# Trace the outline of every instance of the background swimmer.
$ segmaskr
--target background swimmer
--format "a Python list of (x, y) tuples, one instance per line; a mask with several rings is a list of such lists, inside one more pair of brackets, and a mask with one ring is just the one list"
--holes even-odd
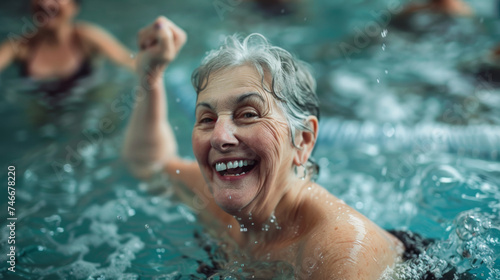
[(404, 14), (424, 11), (442, 13), (455, 16), (473, 16), (473, 11), (468, 4), (461, 0), (430, 0), (429, 2), (420, 4), (412, 4), (408, 5), (402, 13)]
[[(100, 101), (96, 104), (107, 102), (118, 92), (116, 86), (104, 83), (96, 74), (96, 58), (103, 56), (117, 64), (133, 71), (135, 67), (135, 60), (128, 49), (102, 28), (88, 22), (74, 21), (80, 9), (80, 1), (74, 0), (61, 1), (57, 0), (31, 0), (31, 12), (33, 20), (30, 34), (14, 37), (10, 37), (0, 45), (0, 72), (14, 62), (19, 65), (20, 75), (23, 79), (19, 83), (19, 88), (16, 92), (16, 96), (26, 107), (26, 113), (32, 123), (37, 124), (54, 123), (58, 121), (65, 111), (70, 110), (84, 113), (81, 106), (76, 110), (71, 106), (83, 100)], [(75, 120), (84, 118), (74, 116)]]
[(36, 80), (42, 80), (59, 79), (63, 81), (73, 80), (89, 74), (92, 70), (91, 60), (98, 55), (104, 55), (116, 63), (133, 70), (136, 66), (130, 51), (120, 43), (110, 34), (98, 26), (85, 22), (75, 22), (74, 19), (78, 13), (80, 5), (76, 0), (61, 1), (55, 0), (31, 0), (31, 7), (33, 16), (43, 18), (43, 22), (38, 24), (34, 35), (17, 38), (11, 38), (0, 45), (0, 72), (13, 62), (19, 62), (21, 66), (21, 74)]

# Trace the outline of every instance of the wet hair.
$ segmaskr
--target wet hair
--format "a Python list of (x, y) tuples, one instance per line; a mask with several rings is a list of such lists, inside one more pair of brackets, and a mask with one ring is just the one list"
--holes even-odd
[[(227, 36), (221, 47), (208, 53), (200, 65), (192, 74), (192, 83), (198, 95), (206, 88), (211, 74), (219, 70), (237, 66), (252, 65), (262, 77), (262, 83), (264, 90), (268, 91), (276, 100), (286, 117), (290, 130), (292, 143), (296, 148), (295, 137), (297, 131), (313, 131), (306, 125), (305, 120), (308, 116), (315, 116), (319, 119), (319, 103), (316, 91), (316, 82), (312, 75), (310, 65), (296, 58), (286, 50), (270, 44), (263, 35), (255, 33), (243, 38), (238, 35)], [(319, 173), (319, 167), (310, 156), (307, 168), (312, 172), (313, 178)], [(271, 89), (265, 87), (264, 79), (266, 71), (272, 78)]]

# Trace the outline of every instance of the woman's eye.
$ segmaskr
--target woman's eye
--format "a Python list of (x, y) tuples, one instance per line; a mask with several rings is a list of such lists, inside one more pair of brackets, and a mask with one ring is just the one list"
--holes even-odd
[(203, 118), (198, 122), (203, 123), (209, 123), (213, 122), (213, 119), (211, 118)]
[(244, 118), (253, 118), (259, 116), (255, 113), (251, 112), (247, 112), (242, 115)]

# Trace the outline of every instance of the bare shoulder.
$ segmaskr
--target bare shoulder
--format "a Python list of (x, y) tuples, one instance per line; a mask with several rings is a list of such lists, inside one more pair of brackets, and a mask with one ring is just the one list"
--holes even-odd
[(398, 261), (401, 250), (393, 237), (358, 212), (331, 196), (327, 207), (319, 210), (320, 219), (315, 227), (304, 239), (300, 247), (296, 262), (297, 271), (299, 279), (378, 279), (384, 271)]
[(83, 21), (79, 21), (75, 23), (75, 29), (78, 33), (81, 36), (86, 39), (97, 39), (103, 36), (108, 33), (103, 29), (103, 28), (95, 24), (89, 22)]
[(76, 30), (80, 32), (84, 32), (89, 33), (97, 31), (102, 31), (103, 29), (99, 26), (93, 23), (85, 21), (77, 21), (79, 22), (75, 22), (74, 26)]
[(16, 38), (9, 38), (6, 40), (2, 42), (0, 42), (0, 55), (4, 55), (9, 57), (12, 59), (24, 60), (26, 57), (28, 53), (29, 43), (29, 39), (27, 39), (23, 37), (20, 37)]

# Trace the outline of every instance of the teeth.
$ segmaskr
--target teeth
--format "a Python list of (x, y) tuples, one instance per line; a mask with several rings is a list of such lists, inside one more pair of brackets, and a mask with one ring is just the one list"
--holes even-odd
[(224, 171), (224, 170), (236, 168), (245, 166), (252, 165), (255, 163), (253, 160), (241, 160), (237, 161), (231, 162), (227, 162), (227, 164), (222, 162), (220, 163), (216, 163), (215, 166), (216, 171)]
[(216, 169), (216, 171), (222, 171), (227, 169), (226, 164), (224, 163), (217, 163), (215, 167)]
[(246, 174), (246, 172), (241, 172), (243, 173), (235, 174), (227, 174), (224, 176), (240, 176)]

